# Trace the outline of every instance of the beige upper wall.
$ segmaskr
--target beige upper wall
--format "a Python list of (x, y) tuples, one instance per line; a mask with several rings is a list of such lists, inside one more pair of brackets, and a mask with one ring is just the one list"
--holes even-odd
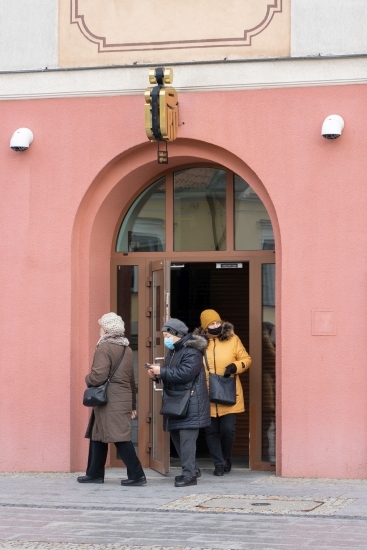
[(290, 0), (218, 0), (211, 0), (209, 10), (207, 1), (199, 0), (127, 0), (123, 2), (116, 0), (59, 0), (60, 11), (59, 26), (59, 66), (87, 66), (140, 63), (184, 62), (230, 58), (282, 57), (290, 55)]
[(208, 11), (208, 3), (202, 0), (85, 0), (14, 0), (0, 3), (0, 71), (10, 71), (65, 67), (118, 65), (139, 62), (165, 63), (183, 61), (243, 58), (333, 55), (348, 54), (367, 54), (367, 0), (212, 0)]

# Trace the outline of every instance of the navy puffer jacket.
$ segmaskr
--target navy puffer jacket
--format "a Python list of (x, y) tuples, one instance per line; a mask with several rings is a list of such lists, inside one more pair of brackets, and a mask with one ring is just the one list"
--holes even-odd
[(166, 417), (164, 419), (164, 427), (165, 431), (202, 428), (210, 425), (211, 421), (210, 414), (210, 406), (206, 381), (206, 377), (203, 366), (203, 354), (207, 346), (207, 340), (200, 336), (194, 336), (190, 333), (174, 343), (174, 349), (167, 354), (164, 365), (161, 369), (160, 379), (162, 379), (164, 386), (171, 390), (180, 391), (185, 391), (190, 388), (193, 381), (192, 391), (188, 411), (186, 417), (177, 419)]

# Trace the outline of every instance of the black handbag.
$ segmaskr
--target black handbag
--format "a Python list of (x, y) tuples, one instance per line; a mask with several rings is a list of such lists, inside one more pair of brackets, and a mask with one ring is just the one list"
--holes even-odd
[(191, 384), (190, 388), (184, 391), (171, 390), (165, 387), (163, 388), (162, 397), (162, 406), (160, 412), (161, 415), (167, 416), (171, 418), (182, 418), (186, 417), (188, 410), (189, 406), (190, 398), (193, 393), (193, 387), (195, 380), (195, 378)]
[(210, 373), (208, 361), (206, 354), (204, 356), (206, 365), (209, 375), (209, 399), (211, 403), (227, 405), (234, 405), (236, 402), (236, 381), (235, 377), (226, 377), (219, 375), (215, 373)]
[(126, 349), (125, 345), (124, 347), (122, 355), (113, 371), (109, 375), (106, 381), (100, 386), (87, 388), (84, 392), (83, 399), (83, 405), (90, 407), (97, 407), (102, 406), (107, 404), (107, 388), (109, 383), (116, 372), (124, 356)]

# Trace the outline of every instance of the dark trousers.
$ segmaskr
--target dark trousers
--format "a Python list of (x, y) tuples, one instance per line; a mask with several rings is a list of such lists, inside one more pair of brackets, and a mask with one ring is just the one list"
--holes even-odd
[(196, 464), (196, 441), (199, 433), (199, 429), (183, 429), (179, 430), (174, 430), (170, 431), (171, 438), (181, 461), (182, 475), (186, 477), (192, 477), (196, 476), (197, 465)]
[(232, 413), (217, 417), (211, 417), (211, 425), (205, 428), (206, 439), (209, 451), (215, 466), (224, 466), (226, 460), (230, 459), (235, 438), (236, 430), (235, 426), (236, 424), (236, 414)]
[[(104, 479), (105, 470), (105, 466), (108, 450), (108, 444), (103, 442), (90, 440), (88, 462), (86, 473), (89, 476), (93, 478), (100, 478)], [(125, 464), (127, 469), (128, 479), (138, 479), (144, 475), (144, 472), (139, 459), (138, 460), (132, 440), (125, 442), (115, 442), (115, 444), (118, 454)]]

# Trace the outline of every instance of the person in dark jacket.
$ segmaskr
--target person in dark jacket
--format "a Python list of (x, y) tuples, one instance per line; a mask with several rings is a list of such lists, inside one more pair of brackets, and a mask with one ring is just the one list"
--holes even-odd
[(208, 343), (202, 336), (193, 336), (186, 325), (178, 319), (169, 319), (162, 328), (165, 347), (169, 349), (163, 366), (153, 364), (148, 371), (150, 378), (158, 377), (162, 380), (165, 387), (172, 390), (185, 392), (192, 387), (188, 411), (184, 418), (178, 418), (164, 417), (164, 423), (165, 431), (169, 431), (173, 442), (181, 461), (182, 475), (175, 477), (175, 487), (183, 487), (197, 484), (197, 479), (201, 474), (197, 467), (195, 458), (196, 452), (196, 442), (200, 428), (204, 428), (210, 425), (210, 406), (203, 363), (203, 354)]
[(131, 419), (136, 418), (136, 393), (133, 366), (133, 353), (124, 334), (125, 327), (122, 318), (111, 311), (101, 317), (98, 322), (100, 326), (100, 338), (97, 344), (91, 369), (85, 380), (88, 387), (100, 385), (104, 383), (117, 364), (122, 359), (107, 388), (107, 404), (93, 409), (85, 437), (90, 439), (88, 462), (86, 475), (77, 477), (78, 483), (103, 483), (108, 449), (108, 443), (114, 443), (118, 453), (127, 468), (128, 479), (122, 480), (120, 485), (127, 486), (138, 486), (147, 484), (142, 466), (136, 454), (134, 446), (131, 440)]

